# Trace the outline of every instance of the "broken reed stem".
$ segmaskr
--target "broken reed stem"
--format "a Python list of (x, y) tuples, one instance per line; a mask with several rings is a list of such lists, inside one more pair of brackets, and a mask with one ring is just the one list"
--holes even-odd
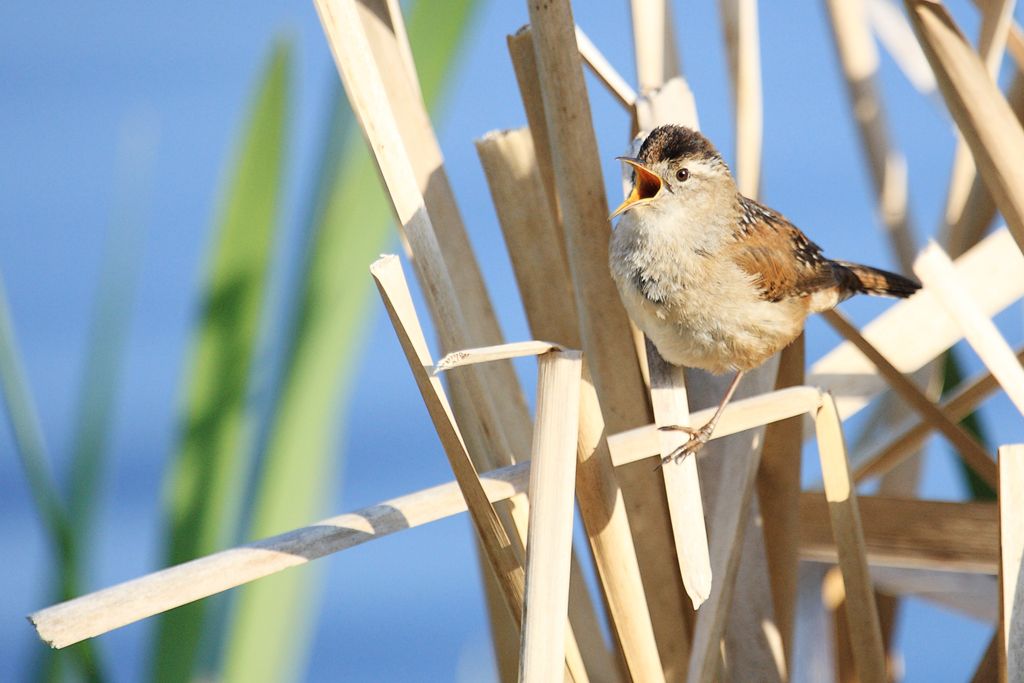
[(828, 504), (845, 592), (845, 611), (854, 661), (861, 681), (868, 683), (882, 683), (886, 682), (885, 649), (871, 579), (869, 574), (864, 540), (856, 493), (851, 478), (840, 418), (834, 400), (826, 393), (815, 420), (825, 494)]
[[(540, 180), (529, 132), (490, 134), (477, 144), (503, 230), (532, 335), (554, 340), (574, 348), (580, 342), (576, 303), (564, 250), (564, 236), (542, 199), (544, 193), (534, 194), (538, 201), (523, 202), (532, 187), (536, 193)], [(591, 389), (581, 396), (577, 482), (581, 513), (590, 540), (613, 627), (624, 645), (643, 651), (648, 638), (654, 644), (627, 518), (608, 458), (604, 421)], [(573, 623), (588, 662), (610, 660), (596, 621), (581, 623), (574, 616)], [(590, 667), (612, 673), (618, 662), (608, 661), (606, 665)]]
[(931, 0), (905, 0), (915, 31), (935, 74), (949, 111), (970, 148), (979, 172), (1017, 243), (1019, 248), (1024, 248), (1024, 131), (978, 55), (960, 32), (952, 18), (941, 4)]
[[(961, 330), (933, 297), (924, 295), (897, 302), (863, 328), (863, 336), (902, 373), (910, 374), (932, 361), (962, 338)], [(992, 316), (1024, 296), (1024, 258), (1007, 231), (1002, 229), (991, 234), (955, 261), (957, 271), (979, 309), (985, 315)], [(847, 419), (865, 407), (875, 397), (887, 388), (887, 384), (871, 361), (850, 342), (843, 342), (816, 362), (809, 371), (806, 383), (833, 393), (842, 418)], [(916, 342), (908, 345), (904, 340), (913, 338)]]
[[(409, 96), (418, 90), (414, 69), (406, 69), (404, 81), (401, 64), (407, 64), (411, 52), (400, 13), (395, 13), (392, 1), (388, 6), (391, 26), (383, 25), (384, 11), (379, 0), (365, 0), (358, 5), (376, 63), (385, 67), (384, 87), (423, 197), (423, 203), (434, 222), (436, 240), (454, 289), (440, 292), (441, 297), (457, 295), (460, 299), (447, 301), (461, 311), (466, 324), (461, 340), (448, 334), (443, 312), (439, 312), (433, 293), (435, 282), (423, 282), (418, 260), (434, 256), (416, 252), (414, 260), (432, 315), (440, 331), (443, 351), (473, 346), (502, 343), (502, 334), (466, 233), (444, 165), (443, 157), (422, 98)], [(490, 457), (490, 461), (475, 463), (488, 469), (510, 463), (529, 452), (532, 423), (519, 382), (510, 362), (496, 362), (449, 379), (455, 412), (458, 417), (472, 457)], [(601, 669), (606, 648), (597, 623), (597, 618), (576, 557), (572, 562), (574, 581), (569, 613), (594, 666)], [(503, 673), (515, 670), (516, 645), (508, 642), (509, 624), (499, 622), (504, 615), (488, 600), (499, 667)], [(527, 524), (521, 502), (511, 502), (500, 512), (519, 549)], [(482, 384), (488, 392), (482, 404), (474, 389)], [(494, 596), (493, 587), (488, 587), (487, 595)], [(493, 394), (493, 405), (486, 401)]]
[(909, 404), (923, 418), (927, 420), (953, 444), (964, 461), (979, 477), (991, 486), (996, 486), (996, 465), (992, 458), (974, 438), (944, 413), (912, 382), (899, 372), (885, 356), (861, 335), (859, 331), (839, 311), (831, 310), (823, 314), (824, 319), (843, 337), (854, 344), (876, 367), (895, 392)]
[(523, 128), (509, 131), (492, 131), (475, 142), (512, 265), (531, 332), (571, 348), (580, 347), (578, 319), (563, 237), (553, 211), (547, 201), (531, 130)]
[[(922, 420), (898, 433), (895, 437), (891, 435), (887, 436), (884, 444), (867, 457), (861, 460), (854, 470), (854, 481), (859, 484), (868, 479), (885, 473), (898, 465), (908, 456), (921, 447), (934, 428), (930, 422)], [(955, 392), (938, 406), (952, 420), (958, 422), (969, 415), (980, 403), (1000, 386), (990, 371), (970, 381), (962, 382)], [(1024, 346), (1016, 351), (1017, 362), (1024, 362)]]
[(491, 567), (499, 579), (507, 605), (517, 625), (522, 624), (522, 607), (525, 574), (512, 548), (509, 537), (483, 490), (475, 467), (470, 459), (439, 379), (427, 371), (432, 362), (398, 258), (394, 256), (384, 256), (371, 266), (371, 271), (392, 323), (457, 481), (466, 498), (469, 511)]
[(581, 514), (590, 540), (609, 613), (627, 667), (634, 680), (664, 680), (646, 598), (621, 490), (616, 480), (605, 434), (605, 425), (588, 367), (584, 364), (584, 382), (581, 392), (580, 421), (577, 474), (577, 496)]
[(763, 128), (763, 111), (757, 0), (719, 0), (733, 90), (733, 96), (736, 124), (736, 174), (738, 187), (745, 196), (759, 198)]
[(555, 182), (555, 174), (551, 143), (547, 124), (538, 72), (531, 27), (526, 25), (507, 38), (508, 49), (515, 73), (528, 124), (528, 129), (532, 138), (538, 169), (548, 200), (548, 207), (552, 213), (552, 219), (559, 228), (558, 233), (559, 251), (567, 263), (565, 235), (561, 230), (559, 200)]
[[(391, 33), (380, 26), (379, 15), (353, 0), (315, 0), (315, 5), (350, 104), (373, 154), (397, 215), (404, 241), (414, 254), (413, 263), (441, 338), (441, 348), (451, 350), (475, 346), (421, 190), (424, 185), (431, 191), (432, 208), (448, 229), (462, 224), (442, 168), (442, 159), (421, 99), (411, 97), (412, 90), (406, 87), (404, 61)], [(523, 397), (510, 394), (496, 407), (495, 400), (517, 384), (515, 378), (489, 392), (484, 385), (485, 378), (493, 376), (494, 368), (468, 372), (452, 381), (453, 397), (468, 452), (483, 470), (512, 462), (528, 451), (529, 417), (523, 402), (519, 424), (502, 424), (502, 420), (516, 417), (509, 412)], [(526, 521), (521, 506), (509, 502), (502, 514), (507, 533), (514, 534), (516, 553), (522, 547)], [(391, 65), (386, 82), (377, 67), (377, 58)], [(477, 308), (473, 324), (478, 332), (487, 327)], [(375, 39), (371, 47), (359, 13), (366, 12), (366, 23)], [(464, 267), (473, 268), (472, 254), (459, 252), (465, 258)], [(456, 238), (448, 240), (449, 250), (465, 240)], [(472, 279), (463, 276), (462, 287), (472, 288)], [(492, 609), (492, 620), (500, 620), (501, 609)], [(494, 632), (505, 634), (509, 629), (497, 625)], [(409, 157), (408, 149), (415, 150), (414, 160)], [(395, 113), (401, 111), (401, 125)], [(508, 586), (501, 588), (508, 598)]]
[(630, 339), (628, 321), (608, 269), (608, 240), (594, 235), (609, 236), (608, 207), (600, 171), (601, 167), (579, 55), (575, 47), (575, 28), (568, 2), (561, 0), (546, 3), (530, 0), (529, 5), (534, 50), (551, 147), (568, 257), (580, 318), (583, 349), (612, 429), (626, 428), (647, 422), (649, 416), (635, 354), (629, 353)]
[[(662, 468), (679, 567), (683, 583), (696, 611), (709, 597), (713, 580), (711, 569), (706, 527), (696, 457), (687, 457), (681, 462), (667, 464)], [(650, 370), (652, 402), (656, 424), (660, 427), (677, 425), (690, 426), (690, 418), (683, 375), (683, 368), (671, 365), (664, 361), (652, 343), (647, 339), (647, 357)], [(678, 431), (659, 431), (661, 458), (666, 457), (690, 438), (688, 434)]]
[[(420, 526), (467, 510), (465, 499), (457, 483), (453, 481), (341, 515), (250, 544), (229, 549), (159, 571), (40, 610), (29, 616), (41, 639), (53, 648), (62, 648), (174, 608), (399, 531)], [(490, 501), (497, 502), (525, 492), (529, 477), (529, 462), (483, 474), (481, 482)]]
[(541, 355), (552, 351), (565, 350), (561, 345), (550, 342), (532, 340), (520, 342), (512, 342), (500, 345), (458, 350), (450, 353), (441, 359), (432, 369), (432, 373), (436, 375), (455, 368), (516, 358)]
[[(452, 346), (442, 331), (442, 350), (449, 351), (469, 347), (502, 344), (503, 336), (488, 295), (445, 169), (443, 156), (422, 97), (416, 96), (415, 72), (402, 68), (411, 52), (405, 36), (400, 13), (392, 18), (393, 26), (384, 25), (381, 19), (386, 13), (382, 0), (360, 0), (357, 4), (390, 109), (404, 144), (405, 156), (414, 173), (423, 204), (429, 215), (442, 260), (458, 297), (455, 301), (467, 324), (465, 331), (467, 338)], [(473, 372), (495, 397), (491, 407), (511, 452), (497, 451), (497, 465), (509, 464), (529, 451), (532, 424), (524, 396), (511, 363), (503, 362), (487, 365)], [(469, 401), (464, 379), (460, 378), (452, 386), (456, 411), (466, 429), (470, 421), (462, 413), (472, 410), (461, 406)], [(432, 315), (440, 324), (433, 300), (427, 296)], [(476, 434), (468, 434), (471, 441), (477, 440)], [(414, 263), (424, 255), (417, 253)]]
[(890, 145), (883, 105), (874, 78), (878, 69), (878, 55), (866, 16), (865, 0), (829, 0), (826, 2), (835, 44), (846, 83), (850, 102), (850, 110), (854, 113), (873, 182), (878, 208), (894, 253), (904, 270), (908, 270), (916, 251), (914, 235), (908, 214), (906, 163), (902, 155)]
[(1024, 370), (1011, 349), (990, 318), (981, 313), (961, 282), (951, 262), (938, 245), (931, 243), (919, 256), (914, 267), (915, 273), (961, 329), (968, 342), (997, 380), (1019, 412), (1024, 416)]
[[(756, 395), (749, 398), (735, 399), (727, 405), (711, 438), (713, 440), (751, 429), (816, 411), (821, 402), (821, 391), (812, 385), (788, 388)], [(616, 467), (660, 456), (660, 432), (654, 424), (611, 435), (609, 441), (613, 463)], [(715, 408), (708, 408), (691, 413), (690, 420), (693, 424), (703, 424), (712, 418)]]
[(1001, 556), (1000, 571), (1001, 602), (1000, 606), (1002, 637), (1001, 659), (1009, 681), (1018, 681), (1024, 679), (1024, 593), (1021, 589), (1022, 556), (1024, 556), (1024, 518), (1020, 515), (1024, 506), (1024, 445), (1003, 446), (999, 451), (1000, 477), (999, 490), (999, 520)]
[[(399, 260), (396, 256), (384, 256), (372, 265), (371, 271), (443, 447), (452, 470), (467, 501), (467, 506), (489, 563), (496, 576), (515, 624), (522, 629), (525, 588), (525, 573), (506, 530), (483, 490), (477, 471), (470, 459), (439, 379), (435, 374), (428, 372), (433, 363), (419, 324)], [(574, 681), (587, 681), (586, 671), (570, 629), (564, 639), (570, 644), (563, 651), (563, 664)]]
[[(317, 9), (351, 105), (374, 152), (377, 163), (388, 189), (405, 237), (415, 256), (413, 260), (445, 348), (456, 349), (474, 346), (454, 285), (447, 268), (411, 163), (409, 159), (382, 81), (362, 30), (354, 0), (316, 0)], [(490, 469), (514, 457), (494, 403), (494, 394), (484, 389), (482, 376), (471, 372), (465, 374), (466, 400), (462, 425), (466, 432), (471, 455)]]
[(536, 423), (531, 456), (530, 497), (530, 517), (527, 553), (524, 622), (520, 653), (520, 681), (524, 683), (540, 683), (559, 680), (564, 670), (567, 614), (568, 610), (574, 503), (574, 482), (582, 360), (579, 351), (550, 351), (539, 356)]

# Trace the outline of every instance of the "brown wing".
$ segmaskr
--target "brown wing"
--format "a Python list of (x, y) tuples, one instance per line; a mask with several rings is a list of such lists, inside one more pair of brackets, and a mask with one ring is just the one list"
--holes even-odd
[(741, 222), (734, 235), (736, 241), (726, 248), (726, 254), (744, 271), (753, 277), (755, 285), (759, 288), (763, 299), (770, 301), (779, 301), (786, 298), (808, 295), (838, 285), (831, 261), (824, 256), (821, 249), (785, 218), (755, 201), (740, 196)]

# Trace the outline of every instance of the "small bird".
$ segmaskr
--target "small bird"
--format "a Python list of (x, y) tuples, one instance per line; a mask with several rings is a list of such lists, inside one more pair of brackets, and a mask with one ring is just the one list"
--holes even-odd
[(664, 458), (662, 462), (679, 461), (700, 449), (708, 440), (743, 375), (788, 345), (802, 332), (808, 315), (830, 309), (857, 293), (904, 298), (919, 290), (920, 284), (910, 278), (868, 266), (830, 259), (784, 216), (741, 194), (722, 156), (701, 133), (677, 124), (658, 127), (646, 137), (636, 158), (619, 157), (633, 168), (633, 185), (629, 196), (609, 217), (621, 216), (610, 244), (610, 269), (630, 319), (648, 336), (666, 362), (716, 373), (737, 372), (710, 422), (697, 429), (680, 426), (666, 427), (691, 434), (689, 441)]

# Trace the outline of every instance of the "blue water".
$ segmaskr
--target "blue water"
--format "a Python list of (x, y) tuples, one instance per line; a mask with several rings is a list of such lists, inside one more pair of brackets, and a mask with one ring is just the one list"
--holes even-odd
[[(311, 3), (21, 3), (0, 5), (0, 263), (30, 383), (58, 474), (65, 474), (85, 344), (106, 230), (117, 209), (117, 148), (124, 129), (141, 120), (158, 132), (140, 283), (124, 360), (101, 510), (89, 571), (89, 587), (98, 588), (159, 568), (161, 475), (172, 452), (185, 357), (213, 214), (241, 117), (272, 39), (284, 33), (296, 47), (292, 136), (285, 232), (275, 274), (278, 288), (292, 276), (304, 201), (333, 69)], [(489, 680), (494, 674), (470, 528), (461, 517), (382, 540), (322, 561), (324, 591), (306, 681)], [(804, 228), (830, 254), (882, 266), (891, 265), (870, 201), (871, 193), (821, 5), (764, 3), (761, 11), (765, 90), (764, 198)], [(453, 80), (438, 128), (448, 167), (507, 338), (524, 339), (528, 334), (472, 140), (491, 129), (521, 126), (524, 120), (503, 38), (526, 22), (525, 3), (483, 2)], [(346, 454), (332, 510), (340, 512), (447, 480), (447, 466), (390, 329), (375, 303), (371, 332), (360, 364), (355, 395), (342, 415), (338, 456)], [(48, 602), (50, 556), (4, 421), (0, 421), (0, 539), (7, 550), (0, 569), (0, 680), (24, 680), (39, 645), (23, 616)], [(921, 235), (936, 223), (954, 140), (942, 103), (919, 97), (886, 59), (882, 79), (896, 138), (909, 158), (912, 205)], [(968, 677), (988, 639), (988, 626), (912, 600), (898, 630), (907, 658), (907, 681), (957, 680)], [(702, 127), (732, 159), (732, 117), (715, 2), (676, 6), (684, 63), (700, 107)], [(577, 22), (625, 75), (633, 73), (627, 2), (577, 4)], [(609, 192), (615, 192), (628, 122), (616, 103), (591, 81), (593, 113)], [(98, 639), (115, 681), (141, 679), (149, 625), (143, 622)], [(964, 495), (947, 449), (938, 441), (929, 450), (923, 494), (951, 500)], [(1021, 421), (1005, 399), (995, 399), (985, 409), (986, 425), (999, 443), (1022, 439)], [(821, 322), (809, 326), (809, 359), (820, 357), (836, 340)], [(887, 304), (867, 299), (844, 305), (859, 323), (874, 317)], [(1022, 336), (1019, 308), (999, 317), (1000, 328), (1015, 342)], [(533, 392), (532, 366), (521, 364), (527, 395)], [(971, 372), (981, 367), (968, 350), (961, 354)], [(978, 25), (968, 12), (961, 15), (971, 36)]]

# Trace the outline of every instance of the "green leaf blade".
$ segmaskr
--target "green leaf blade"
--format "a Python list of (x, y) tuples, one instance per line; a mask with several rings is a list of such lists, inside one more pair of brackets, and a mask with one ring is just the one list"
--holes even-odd
[[(192, 346), (192, 367), (187, 389), (180, 444), (168, 479), (170, 540), (167, 564), (175, 564), (218, 550), (231, 540), (240, 523), (241, 503), (250, 464), (247, 393), (259, 335), (282, 187), (291, 51), (286, 43), (278, 43), (273, 50), (254, 100), (218, 222), (198, 330)], [(160, 619), (152, 676), (159, 681), (187, 681), (191, 677), (204, 625), (205, 605), (199, 602), (168, 613)]]

